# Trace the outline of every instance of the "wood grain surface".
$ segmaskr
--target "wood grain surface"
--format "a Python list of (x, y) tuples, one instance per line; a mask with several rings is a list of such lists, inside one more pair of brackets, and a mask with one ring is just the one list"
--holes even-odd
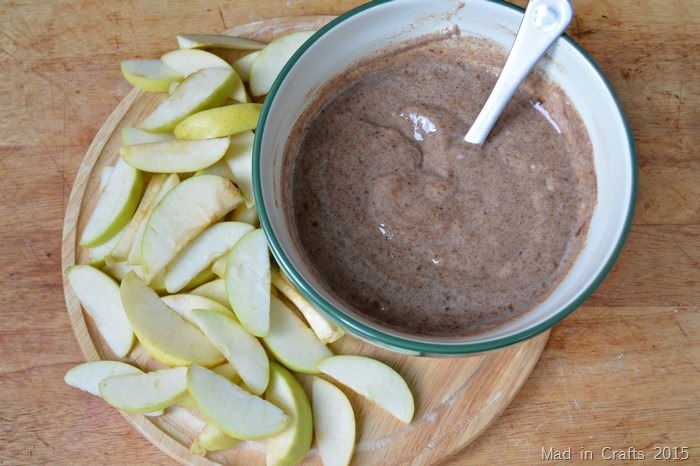
[[(630, 121), (639, 152), (640, 190), (634, 225), (618, 262), (599, 289), (580, 309), (554, 328), (538, 364), (516, 398), (490, 428), (468, 447), (434, 463), (446, 465), (489, 464), (547, 464), (556, 462), (543, 459), (543, 450), (572, 451), (571, 464), (641, 464), (640, 453), (648, 463), (700, 463), (700, 287), (700, 79), (700, 5), (697, 0), (574, 0), (576, 18), (567, 32), (582, 45), (608, 76)], [(137, 57), (155, 57), (175, 47), (176, 32), (217, 32), (256, 20), (284, 16), (338, 14), (363, 2), (347, 0), (196, 0), (163, 2), (139, 1), (5, 1), (0, 18), (0, 99), (3, 116), (0, 120), (0, 249), (0, 303), (0, 465), (43, 464), (166, 465), (174, 462), (103, 402), (65, 385), (62, 379), (67, 369), (85, 360), (72, 331), (64, 299), (61, 263), (62, 226), (71, 188), (80, 171), (82, 159), (100, 127), (131, 88), (119, 74), (119, 60)], [(655, 454), (675, 447), (689, 449), (689, 461), (653, 461)], [(580, 460), (583, 452), (591, 451), (592, 460)]]

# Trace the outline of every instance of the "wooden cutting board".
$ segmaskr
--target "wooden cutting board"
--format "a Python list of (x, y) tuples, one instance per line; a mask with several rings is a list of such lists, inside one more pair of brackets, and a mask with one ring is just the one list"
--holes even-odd
[[(416, 403), (416, 414), (411, 425), (405, 425), (350, 391), (345, 390), (355, 410), (358, 428), (354, 463), (360, 465), (425, 464), (435, 462), (466, 446), (488, 427), (513, 399), (533, 369), (546, 343), (549, 331), (524, 342), (504, 349), (472, 357), (436, 359), (401, 355), (377, 348), (347, 336), (332, 345), (333, 352), (367, 355), (385, 362), (402, 374), (413, 391)], [(99, 193), (102, 168), (115, 162), (118, 156), (121, 127), (136, 125), (163, 97), (133, 89), (117, 107), (98, 132), (81, 165), (70, 198), (64, 224), (62, 259), (63, 268), (85, 261), (86, 254), (76, 243)], [(189, 446), (205, 423), (195, 410), (174, 406), (158, 418), (122, 413), (142, 434), (167, 454), (183, 463), (197, 465), (228, 464), (264, 464), (264, 445), (253, 442), (244, 442), (231, 450), (211, 454), (205, 458), (189, 454)], [(66, 303), (78, 343), (88, 360), (109, 359), (113, 357), (90, 321), (84, 314), (72, 290), (64, 283)], [(280, 35), (298, 30), (317, 29), (332, 17), (306, 17), (281, 18), (248, 24), (228, 30), (228, 34), (248, 37), (267, 42)], [(127, 360), (147, 369), (154, 369), (158, 366), (138, 344)], [(321, 464), (315, 445), (303, 464)]]

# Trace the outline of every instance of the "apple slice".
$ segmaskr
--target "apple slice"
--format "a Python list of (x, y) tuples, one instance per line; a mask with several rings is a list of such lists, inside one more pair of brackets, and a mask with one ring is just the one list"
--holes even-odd
[(133, 365), (118, 361), (103, 360), (93, 361), (80, 364), (70, 369), (64, 376), (64, 380), (67, 384), (96, 396), (101, 396), (99, 390), (99, 383), (109, 377), (117, 375), (134, 374), (141, 374), (144, 372)]
[(182, 81), (185, 77), (159, 59), (130, 59), (121, 62), (121, 71), (126, 80), (135, 87), (142, 90), (152, 92), (167, 92), (170, 83)]
[(316, 31), (300, 31), (285, 35), (269, 43), (260, 51), (251, 68), (249, 83), (252, 96), (260, 96), (268, 93), (277, 77), (285, 65), (294, 54)]
[(312, 412), (309, 400), (302, 386), (292, 374), (279, 364), (272, 362), (270, 366), (270, 382), (265, 394), (265, 399), (279, 407), (290, 417), (289, 423), (280, 433), (266, 440), (267, 447), (266, 460), (267, 466), (281, 466), (294, 465), (300, 463), (310, 449), (313, 435), (313, 427)]
[(271, 297), (270, 308), (270, 323), (269, 334), (262, 339), (264, 343), (277, 360), (291, 370), (298, 372), (310, 374), (319, 374), (317, 364), (332, 355), (331, 351), (323, 344), (309, 327), (290, 309), (281, 301), (275, 297)]
[(187, 367), (174, 367), (147, 373), (118, 375), (107, 378), (99, 383), (99, 390), (102, 397), (109, 404), (121, 410), (133, 413), (149, 413), (169, 407), (187, 394)]
[(233, 135), (256, 128), (262, 105), (257, 103), (239, 103), (200, 111), (184, 119), (175, 127), (174, 132), (177, 138), (186, 140), (216, 138)]
[(233, 247), (228, 255), (224, 277), (225, 281), (227, 294), (232, 308), (240, 322), (247, 331), (256, 336), (267, 336), (270, 325), (270, 289), (271, 285), (270, 272), (270, 261), (267, 241), (263, 229), (256, 229), (243, 236)]
[(248, 200), (246, 198), (246, 203), (242, 203), (237, 206), (231, 214), (230, 219), (232, 221), (236, 221), (241, 222), (248, 223), (252, 225), (257, 228), (260, 226), (260, 223), (255, 206), (248, 206), (247, 204)]
[[(228, 253), (215, 261), (212, 265), (212, 272), (222, 279), (225, 279), (225, 275), (226, 265), (228, 261)], [(240, 205), (245, 205), (244, 203)], [(229, 304), (230, 307), (230, 301)]]
[(247, 207), (253, 207), (255, 204), (254, 198), (252, 168), (252, 162), (253, 148), (255, 136), (252, 131), (246, 131), (231, 137), (231, 142), (227, 151), (223, 158), (228, 165), (233, 175), (234, 181), (245, 197)]
[(84, 229), (80, 242), (81, 247), (94, 247), (107, 241), (121, 230), (127, 223), (136, 209), (140, 199), (143, 185), (143, 177), (141, 172), (119, 159), (115, 165), (105, 187), (100, 193), (94, 209)]
[(254, 394), (258, 395), (263, 393), (268, 385), (270, 374), (269, 360), (264, 348), (257, 338), (251, 335), (233, 318), (219, 312), (200, 309), (191, 311), (192, 318), (195, 323), (222, 353), (235, 369), (248, 389)]
[(221, 222), (210, 226), (185, 247), (166, 267), (165, 278), (165, 285), (168, 293), (175, 293), (183, 288), (200, 272), (211, 266), (213, 262), (225, 254), (246, 234), (254, 229), (251, 225), (240, 222)]
[(99, 267), (105, 264), (107, 259), (113, 252), (120, 242), (128, 227), (127, 225), (111, 238), (103, 243), (92, 248), (84, 248), (85, 258), (84, 262), (94, 266)]
[[(241, 378), (233, 366), (228, 362), (224, 363), (210, 368), (213, 372), (226, 378), (236, 384), (241, 384)], [(187, 395), (182, 398), (178, 400), (178, 405), (185, 407), (192, 408), (197, 408), (197, 405), (188, 393)]]
[(168, 175), (163, 174), (159, 174), (152, 177), (148, 183), (137, 208), (127, 226), (123, 229), (123, 233), (119, 241), (106, 258), (106, 263), (122, 262), (127, 260), (141, 223), (149, 216), (162, 189), (168, 179)]
[(166, 132), (172, 130), (183, 120), (190, 115), (206, 109), (215, 107), (221, 104), (232, 91), (235, 81), (235, 73), (229, 66), (229, 69), (217, 68), (204, 68), (190, 75), (178, 86), (176, 90), (157, 106), (154, 111), (142, 121), (138, 128), (153, 132)]
[(206, 456), (208, 452), (211, 452), (225, 450), (232, 448), (241, 442), (241, 440), (231, 437), (212, 424), (206, 424), (190, 447), (190, 452), (195, 455), (202, 456)]
[(94, 323), (99, 333), (117, 357), (124, 357), (129, 354), (135, 340), (134, 335), (120, 298), (119, 285), (105, 273), (89, 265), (75, 265), (66, 269), (65, 274), (70, 285), (81, 304)]
[(127, 259), (127, 263), (131, 265), (141, 265), (141, 247), (143, 239), (143, 235), (151, 215), (156, 206), (168, 192), (180, 183), (180, 179), (178, 175), (174, 173), (170, 173), (167, 177), (157, 195), (146, 211), (144, 213), (143, 218), (138, 221), (137, 229), (132, 242), (132, 246)]
[(317, 366), (319, 370), (368, 399), (403, 422), (410, 423), (414, 413), (414, 399), (409, 387), (403, 378), (393, 369), (384, 363), (368, 357), (353, 355), (335, 355), (320, 361)]
[(289, 417), (278, 407), (267, 401), (242, 389), (224, 377), (197, 365), (191, 365), (188, 370), (187, 377), (187, 385), (190, 394), (207, 420), (229, 436), (243, 440), (256, 439), (273, 435), (281, 431), (289, 421)]
[(221, 48), (239, 50), (261, 50), (265, 45), (264, 43), (250, 39), (220, 34), (178, 34), (176, 37), (178, 44), (181, 49), (187, 49), (204, 47)]
[(122, 145), (127, 146), (131, 145), (147, 143), (171, 141), (176, 139), (172, 133), (153, 133), (133, 127), (124, 127), (121, 131), (121, 137)]
[(259, 55), (260, 51), (256, 51), (242, 57), (235, 61), (232, 65), (233, 68), (245, 83), (250, 80), (250, 72), (253, 64)]
[(203, 50), (193, 49), (179, 49), (168, 52), (161, 56), (162, 61), (171, 68), (175, 70), (183, 76), (187, 77), (205, 68), (217, 68), (229, 70), (232, 68), (230, 64), (215, 54)]
[(203, 175), (186, 179), (168, 192), (162, 200), (158, 203), (150, 217), (144, 232), (141, 248), (141, 262), (147, 283), (169, 264), (185, 246), (209, 226), (238, 205), (244, 198), (231, 180), (212, 175)]
[(233, 175), (225, 160), (222, 158), (217, 162), (194, 173), (195, 176), (204, 175), (206, 174), (219, 176), (234, 180)]
[(120, 154), (128, 164), (142, 171), (153, 173), (182, 173), (193, 172), (207, 167), (221, 159), (228, 149), (230, 141), (228, 137), (221, 137), (216, 139), (194, 140), (184, 141), (180, 140), (123, 146), (119, 150)]
[(331, 383), (319, 377), (314, 377), (312, 384), (313, 420), (315, 436), (324, 466), (347, 466), (352, 458), (355, 446), (356, 430), (356, 423), (353, 408), (345, 394), (337, 387)]
[(235, 318), (235, 314), (229, 309), (228, 305), (223, 305), (206, 297), (200, 296), (193, 294), (184, 293), (164, 296), (160, 299), (171, 309), (188, 322), (198, 325), (192, 315), (192, 310), (201, 309), (220, 313), (230, 317)]
[(190, 294), (201, 296), (212, 300), (228, 308), (231, 306), (227, 296), (225, 286), (225, 282), (222, 278), (218, 278), (203, 284), (190, 291)]
[(148, 353), (160, 362), (170, 366), (197, 364), (208, 366), (213, 366), (224, 362), (224, 357), (202, 332), (193, 325), (185, 321), (162, 301), (155, 291), (150, 288), (133, 272), (129, 272), (122, 281), (120, 291), (122, 302), (134, 332)]
[(231, 363), (226, 362), (224, 363), (210, 368), (211, 371), (226, 378), (236, 384), (239, 384), (242, 380), (238, 373)]
[(271, 281), (274, 287), (279, 291), (294, 304), (304, 317), (311, 328), (324, 345), (336, 341), (344, 335), (343, 331), (333, 325), (314, 308), (291, 284), (278, 267), (272, 267), (271, 272)]

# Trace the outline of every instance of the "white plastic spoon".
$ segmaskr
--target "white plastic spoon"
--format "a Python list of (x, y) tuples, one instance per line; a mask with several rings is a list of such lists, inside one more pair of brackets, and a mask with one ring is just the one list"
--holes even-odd
[(570, 0), (530, 0), (524, 14), (523, 20), (503, 69), (487, 101), (464, 139), (467, 143), (482, 145), (504, 108), (516, 90), (548, 49), (559, 37), (570, 23), (573, 17), (573, 9)]

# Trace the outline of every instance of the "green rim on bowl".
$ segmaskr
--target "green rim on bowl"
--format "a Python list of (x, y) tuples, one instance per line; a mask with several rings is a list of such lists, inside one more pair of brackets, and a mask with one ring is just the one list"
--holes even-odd
[[(612, 87), (598, 66), (578, 44), (566, 35), (562, 37), (580, 56), (591, 70), (591, 75), (597, 78), (612, 98), (625, 131), (632, 170), (630, 197), (623, 227), (615, 245), (595, 278), (565, 307), (539, 323), (509, 336), (480, 342), (429, 342), (387, 333), (338, 310), (310, 286), (297, 270), (292, 266), (273, 230), (260, 184), (261, 170), (261, 145), (266, 122), (272, 105), (283, 81), (301, 56), (320, 38), (337, 25), (367, 10), (394, 0), (376, 0), (351, 10), (336, 18), (322, 28), (300, 47), (283, 69), (270, 90), (263, 106), (255, 136), (253, 155), (253, 175), (255, 200), (261, 225), (265, 232), (273, 255), (288, 278), (315, 306), (352, 335), (381, 346), (412, 354), (437, 355), (464, 355), (488, 351), (511, 345), (530, 338), (550, 328), (576, 309), (597, 289), (609, 272), (620, 253), (631, 226), (635, 208), (638, 180), (637, 157), (630, 126)], [(500, 0), (484, 0), (522, 14), (522, 8)]]

